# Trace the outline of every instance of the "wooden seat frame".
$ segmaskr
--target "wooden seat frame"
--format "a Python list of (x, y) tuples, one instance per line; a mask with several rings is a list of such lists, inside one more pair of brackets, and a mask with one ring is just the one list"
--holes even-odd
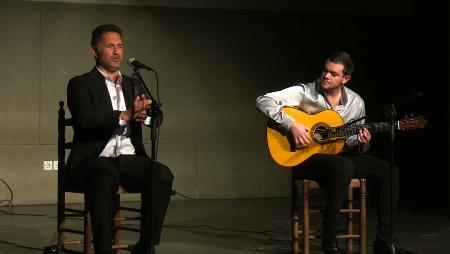
[[(310, 240), (317, 238), (310, 226), (310, 213), (319, 211), (310, 208), (310, 190), (321, 188), (317, 182), (310, 180), (299, 180), (292, 177), (292, 254), (299, 254), (301, 249), (303, 254), (310, 254)], [(359, 240), (359, 254), (366, 254), (366, 179), (352, 179), (348, 188), (347, 201), (348, 202), (346, 207), (339, 211), (346, 214), (346, 219), (345, 234), (337, 234), (337, 239), (346, 239), (346, 249), (349, 254), (353, 253), (353, 240)], [(353, 228), (354, 213), (359, 213), (359, 232), (355, 235)], [(359, 189), (359, 208), (355, 208), (355, 201), (353, 198), (353, 193), (355, 189)], [(303, 189), (303, 193), (302, 200), (299, 199), (299, 185), (302, 185)], [(300, 202), (302, 202), (302, 206), (299, 206)], [(302, 217), (299, 216), (300, 213)]]

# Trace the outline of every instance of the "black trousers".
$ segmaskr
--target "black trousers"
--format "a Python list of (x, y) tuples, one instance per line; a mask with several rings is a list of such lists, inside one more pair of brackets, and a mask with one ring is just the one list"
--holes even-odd
[(130, 192), (141, 192), (141, 223), (140, 242), (147, 246), (159, 243), (164, 219), (168, 206), (171, 193), (173, 179), (173, 175), (168, 167), (156, 161), (152, 176), (150, 175), (151, 161), (148, 157), (133, 155), (122, 155), (115, 158), (98, 157), (82, 161), (71, 174), (71, 179), (75, 184), (79, 184), (84, 186), (86, 190), (88, 203), (87, 205), (91, 215), (94, 245), (95, 253), (112, 252), (113, 222), (113, 218), (115, 211), (115, 200), (119, 185), (123, 187)]
[(323, 244), (334, 242), (336, 234), (336, 226), (339, 212), (347, 193), (349, 183), (353, 177), (365, 177), (367, 180), (368, 193), (370, 197), (374, 196), (377, 201), (377, 234), (383, 237), (388, 237), (391, 233), (390, 224), (394, 219), (391, 215), (391, 201), (392, 199), (394, 215), (397, 208), (399, 179), (399, 175), (398, 168), (394, 167), (393, 182), (394, 187), (391, 195), (391, 167), (390, 163), (378, 158), (368, 155), (354, 155), (315, 154), (293, 170), (294, 177), (301, 179), (309, 179), (317, 181), (320, 185), (326, 188), (326, 208), (323, 217)]

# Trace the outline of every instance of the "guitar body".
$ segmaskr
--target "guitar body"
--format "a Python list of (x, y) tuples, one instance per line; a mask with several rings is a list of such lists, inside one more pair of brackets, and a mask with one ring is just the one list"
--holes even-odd
[(273, 122), (269, 122), (267, 129), (267, 138), (269, 150), (272, 157), (277, 164), (286, 167), (292, 167), (300, 164), (313, 155), (318, 153), (327, 154), (338, 154), (342, 149), (345, 142), (345, 138), (332, 138), (321, 136), (321, 130), (329, 129), (331, 127), (336, 127), (341, 126), (344, 124), (343, 120), (339, 114), (332, 110), (325, 110), (315, 114), (311, 115), (290, 107), (283, 108), (283, 112), (304, 125), (309, 129), (312, 141), (307, 147), (298, 149), (289, 132), (280, 129), (279, 125)]
[(336, 154), (341, 151), (345, 143), (345, 137), (349, 137), (358, 134), (361, 128), (366, 128), (372, 132), (390, 131), (392, 126), (397, 130), (403, 130), (424, 128), (428, 121), (423, 117), (414, 117), (401, 120), (394, 123), (387, 122), (358, 125), (353, 124), (345, 126), (343, 120), (339, 114), (332, 110), (325, 110), (315, 114), (307, 114), (294, 108), (284, 107), (283, 112), (292, 117), (295, 121), (299, 122), (308, 127), (312, 142), (307, 147), (297, 148), (290, 132), (281, 128), (279, 124), (271, 120), (268, 122), (267, 133), (267, 138), (269, 150), (272, 157), (277, 164), (286, 167), (292, 167), (300, 164), (313, 155), (318, 153), (325, 154)]

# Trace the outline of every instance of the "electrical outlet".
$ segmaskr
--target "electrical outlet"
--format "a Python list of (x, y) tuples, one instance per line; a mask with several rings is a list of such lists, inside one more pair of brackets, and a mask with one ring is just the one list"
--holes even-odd
[(53, 170), (53, 161), (43, 161), (43, 169), (46, 170)]
[(58, 170), (58, 161), (53, 161), (53, 170)]

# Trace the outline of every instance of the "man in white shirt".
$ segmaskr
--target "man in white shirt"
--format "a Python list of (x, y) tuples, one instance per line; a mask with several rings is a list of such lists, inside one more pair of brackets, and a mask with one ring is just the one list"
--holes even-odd
[[(316, 180), (322, 186), (326, 187), (326, 205), (322, 221), (322, 249), (325, 254), (334, 254), (341, 253), (337, 245), (336, 236), (338, 213), (347, 192), (352, 177), (366, 177), (368, 186), (374, 194), (378, 194), (378, 210), (377, 233), (373, 248), (373, 254), (390, 254), (392, 245), (396, 254), (413, 254), (413, 252), (401, 248), (397, 241), (389, 241), (392, 236), (391, 223), (394, 224), (395, 218), (391, 215), (391, 210), (395, 213), (397, 208), (399, 175), (398, 168), (394, 166), (391, 180), (391, 166), (388, 162), (364, 153), (370, 148), (371, 132), (366, 128), (362, 128), (357, 135), (347, 137), (343, 151), (338, 154), (315, 154), (307, 159), (298, 166), (293, 168), (294, 177)], [(283, 107), (295, 107), (308, 113), (315, 114), (327, 109), (339, 113), (345, 123), (365, 118), (365, 105), (363, 99), (355, 92), (346, 86), (350, 80), (354, 67), (354, 63), (350, 55), (345, 52), (334, 52), (326, 60), (319, 78), (312, 82), (300, 83), (282, 90), (268, 93), (257, 98), (256, 103), (258, 110), (281, 126), (285, 131), (291, 135), (298, 149), (303, 149), (312, 143), (312, 136), (309, 128), (300, 122), (295, 121), (292, 117), (282, 111)], [(357, 123), (364, 123), (363, 119)]]

